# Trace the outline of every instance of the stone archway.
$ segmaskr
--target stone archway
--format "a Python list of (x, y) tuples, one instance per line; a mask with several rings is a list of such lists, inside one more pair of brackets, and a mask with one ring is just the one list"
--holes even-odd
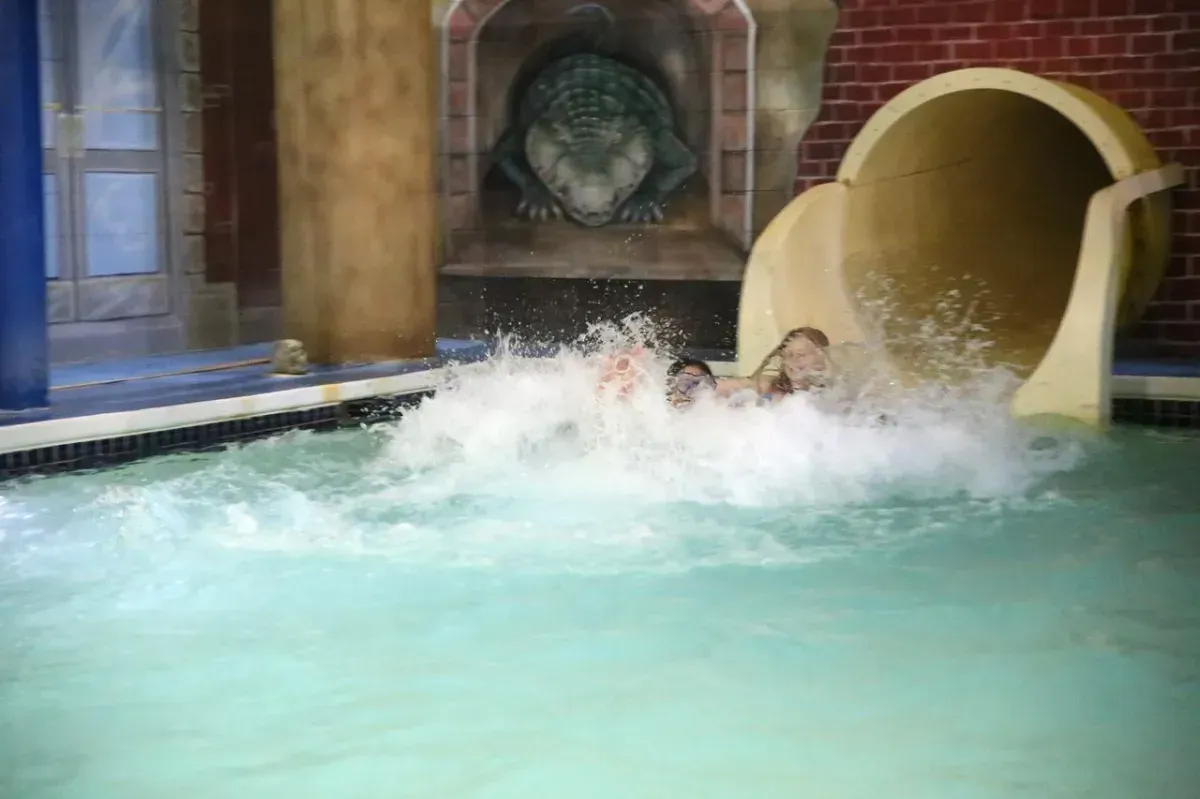
[[(684, 11), (703, 43), (700, 68), (704, 73), (704, 97), (689, 97), (690, 107), (683, 114), (704, 115), (703, 130), (692, 134), (704, 151), (701, 170), (709, 186), (709, 222), (747, 249), (751, 240), (751, 199), (753, 195), (754, 87), (753, 19), (742, 0), (641, 0), (638, 17), (655, 5), (676, 5)], [(442, 143), (439, 167), (448, 247), (455, 232), (473, 229), (480, 224), (480, 190), (488, 152), (497, 129), (497, 94), (493, 87), (481, 98), (479, 44), (488, 27), (504, 14), (510, 17), (526, 6), (528, 19), (543, 21), (556, 13), (561, 15), (584, 4), (577, 0), (451, 0), (441, 26), (442, 61), (440, 134)], [(527, 47), (534, 44), (536, 33), (518, 47)], [(620, 6), (623, 0), (614, 0), (607, 5)]]

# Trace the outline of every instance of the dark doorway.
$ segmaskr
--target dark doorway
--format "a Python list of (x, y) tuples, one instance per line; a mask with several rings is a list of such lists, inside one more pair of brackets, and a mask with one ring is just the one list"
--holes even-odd
[(234, 282), (237, 288), (239, 309), (277, 308), (281, 301), (279, 220), (274, 113), (272, 3), (268, 0), (205, 0), (200, 5), (201, 64), (203, 87), (203, 144), (206, 191), (206, 274), (208, 282)]

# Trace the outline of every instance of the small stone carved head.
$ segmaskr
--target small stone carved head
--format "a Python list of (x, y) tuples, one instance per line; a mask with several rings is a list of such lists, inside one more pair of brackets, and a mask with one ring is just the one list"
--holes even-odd
[(309, 365), (307, 353), (302, 342), (292, 339), (283, 339), (275, 342), (272, 354), (272, 373), (283, 375), (302, 375), (307, 373)]

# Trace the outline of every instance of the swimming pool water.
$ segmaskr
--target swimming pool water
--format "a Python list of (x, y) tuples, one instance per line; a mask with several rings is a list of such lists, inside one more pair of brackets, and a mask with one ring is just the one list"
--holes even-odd
[(0, 485), (0, 798), (133, 799), (140, 797), (921, 797), (1188, 797), (1200, 780), (1200, 495), (1194, 486), (1200, 438), (1123, 430), (1100, 442), (1036, 436), (981, 410), (957, 417), (917, 412), (889, 427), (825, 417), (811, 409), (700, 409), (670, 416), (646, 407), (590, 410), (580, 381), (517, 368), (465, 382), (396, 425), (325, 435), (290, 435), (216, 454), (162, 458), (117, 470)]

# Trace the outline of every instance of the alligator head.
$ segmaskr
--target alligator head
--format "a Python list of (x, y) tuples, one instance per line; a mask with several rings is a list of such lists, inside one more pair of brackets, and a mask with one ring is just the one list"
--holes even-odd
[(529, 128), (525, 142), (526, 155), (531, 167), (568, 216), (588, 227), (598, 227), (611, 222), (617, 211), (643, 181), (653, 165), (653, 140), (646, 128), (634, 118), (623, 116), (600, 118), (595, 116), (575, 117), (549, 116), (537, 121)]

